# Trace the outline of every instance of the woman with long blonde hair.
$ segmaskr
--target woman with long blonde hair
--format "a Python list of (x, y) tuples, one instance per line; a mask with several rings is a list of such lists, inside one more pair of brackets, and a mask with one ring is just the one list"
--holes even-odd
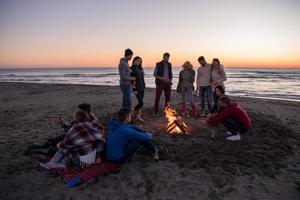
[(193, 100), (193, 96), (195, 77), (195, 70), (193, 70), (193, 66), (192, 65), (189, 61), (186, 61), (182, 66), (183, 68), (184, 69), (180, 71), (179, 76), (179, 80), (177, 88), (177, 92), (180, 93), (182, 93), (182, 106), (181, 115), (185, 116), (187, 113), (186, 101), (188, 101), (190, 103), (192, 111), (192, 114), (195, 118), (196, 116), (196, 108)]

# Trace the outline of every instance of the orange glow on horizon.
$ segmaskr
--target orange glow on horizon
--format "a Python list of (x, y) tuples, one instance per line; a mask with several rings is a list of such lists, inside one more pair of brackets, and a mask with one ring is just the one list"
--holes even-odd
[[(4, 56), (0, 54), (0, 68), (24, 67), (29, 67), (46, 68), (51, 67), (55, 68), (62, 67), (117, 67), (122, 54), (118, 55), (115, 53), (107, 53), (77, 52), (62, 53), (60, 54), (41, 52), (33, 55), (28, 52), (21, 52), (16, 59), (14, 54)], [(221, 62), (225, 67), (248, 68), (300, 68), (300, 56), (292, 55), (279, 56), (273, 55), (268, 56), (264, 55), (258, 56), (233, 56), (229, 55), (213, 56), (213, 54), (204, 55), (209, 64), (214, 57), (219, 57)], [(200, 56), (190, 52), (185, 53), (169, 51), (171, 55), (170, 61), (174, 67), (179, 67), (187, 60), (191, 62), (196, 69), (199, 65), (196, 59)], [(162, 55), (154, 52), (147, 52), (143, 53), (137, 52), (135, 54), (143, 58), (143, 67), (154, 67), (156, 62), (160, 61), (162, 59)]]

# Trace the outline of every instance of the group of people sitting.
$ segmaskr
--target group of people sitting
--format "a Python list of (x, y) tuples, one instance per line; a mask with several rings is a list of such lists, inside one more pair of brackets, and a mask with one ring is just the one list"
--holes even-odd
[(118, 119), (113, 119), (108, 123), (109, 131), (108, 135), (105, 135), (105, 130), (101, 120), (96, 117), (91, 111), (91, 106), (88, 104), (80, 104), (75, 114), (73, 122), (71, 124), (67, 124), (61, 117), (58, 120), (64, 131), (54, 138), (49, 139), (45, 144), (31, 146), (26, 153), (29, 154), (40, 153), (52, 157), (47, 163), (40, 163), (40, 166), (47, 169), (60, 168), (64, 168), (71, 163), (81, 167), (95, 163), (99, 163), (104, 159), (119, 164), (123, 164), (132, 160), (133, 156), (140, 146), (146, 147), (152, 154), (155, 160), (159, 160), (158, 150), (161, 148), (152, 144), (152, 134), (143, 130), (135, 125), (131, 124), (132, 117), (132, 113), (131, 109), (125, 108), (120, 109), (118, 115)]
[[(181, 94), (182, 99), (181, 114), (183, 116), (188, 116), (187, 101), (191, 107), (191, 115), (195, 118), (201, 115), (202, 111), (207, 118), (202, 122), (211, 126), (221, 123), (227, 128), (229, 136), (228, 135), (227, 140), (240, 140), (241, 138), (240, 133), (246, 133), (250, 126), (251, 121), (247, 113), (242, 107), (231, 101), (230, 97), (225, 95), (225, 87), (224, 83), (227, 79), (224, 67), (218, 58), (214, 58), (211, 64), (207, 63), (203, 55), (198, 58), (200, 66), (197, 70), (197, 75), (190, 61), (186, 61), (182, 66), (183, 68), (180, 72), (176, 91)], [(145, 89), (144, 70), (142, 66), (142, 61), (141, 57), (137, 56), (133, 59), (131, 68), (128, 63), (133, 58), (133, 51), (130, 49), (126, 49), (123, 58), (120, 59), (119, 68), (118, 66), (120, 77), (120, 88), (123, 95), (123, 107), (131, 108), (131, 91), (133, 91), (137, 97), (138, 103), (134, 109), (134, 117), (135, 119), (143, 122), (142, 116), (142, 112), (144, 93)], [(158, 115), (160, 98), (163, 91), (165, 95), (165, 107), (170, 104), (172, 79), (173, 79), (172, 65), (169, 61), (171, 55), (167, 52), (163, 54), (163, 59), (156, 64), (153, 74), (155, 78), (156, 87), (154, 107), (154, 111), (155, 115)], [(199, 94), (201, 101), (201, 113), (196, 111), (197, 109), (193, 99), (194, 93)], [(205, 107), (206, 103), (208, 108), (208, 112), (205, 111)], [(196, 81), (196, 91), (194, 86)]]

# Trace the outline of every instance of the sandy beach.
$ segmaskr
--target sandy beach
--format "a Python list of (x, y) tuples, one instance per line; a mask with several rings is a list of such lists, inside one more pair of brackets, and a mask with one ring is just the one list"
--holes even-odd
[[(162, 153), (160, 162), (155, 162), (148, 152), (141, 148), (132, 162), (124, 165), (119, 173), (96, 178), (83, 185), (70, 189), (62, 182), (56, 174), (39, 168), (37, 160), (23, 154), (28, 147), (33, 144), (41, 144), (61, 130), (57, 123), (57, 119), (60, 114), (70, 122), (77, 105), (84, 102), (92, 105), (92, 110), (97, 116), (102, 118), (105, 124), (112, 118), (121, 106), (121, 94), (118, 87), (102, 86), (66, 85), (19, 83), (0, 83), (0, 148), (1, 152), (0, 161), (0, 193), (1, 199), (10, 200), (28, 199), (32, 200), (61, 199), (112, 199), (116, 200), (133, 199), (158, 199), (163, 200), (180, 199), (209, 199), (213, 200), (224, 199), (233, 200), (244, 199), (255, 200), (266, 199), (279, 200), (283, 199), (292, 200), (300, 199), (300, 102), (234, 97), (233, 99), (242, 105), (248, 112), (253, 122), (253, 126), (247, 135), (243, 136), (241, 141), (229, 142), (225, 140), (225, 130), (220, 127), (216, 129), (216, 140), (210, 140), (211, 130), (195, 119), (186, 119), (187, 123), (192, 129), (192, 135), (168, 135), (163, 128), (166, 122), (162, 113), (155, 117), (152, 110), (154, 99), (154, 89), (147, 89), (145, 95), (144, 118), (146, 122), (142, 127), (154, 134), (154, 143), (162, 145), (168, 148), (170, 152)], [(173, 91), (171, 104), (179, 110), (180, 104), (180, 96)], [(133, 95), (134, 105), (137, 99)], [(196, 99), (198, 104), (201, 100)]]

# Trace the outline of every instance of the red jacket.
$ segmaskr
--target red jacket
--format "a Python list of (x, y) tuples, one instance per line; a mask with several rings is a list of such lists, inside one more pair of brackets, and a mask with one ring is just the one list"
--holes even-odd
[(215, 116), (211, 118), (206, 122), (211, 125), (216, 124), (223, 121), (224, 119), (229, 118), (230, 118), (243, 124), (245, 128), (249, 128), (251, 124), (251, 120), (247, 114), (245, 110), (235, 103), (231, 103), (221, 112)]

